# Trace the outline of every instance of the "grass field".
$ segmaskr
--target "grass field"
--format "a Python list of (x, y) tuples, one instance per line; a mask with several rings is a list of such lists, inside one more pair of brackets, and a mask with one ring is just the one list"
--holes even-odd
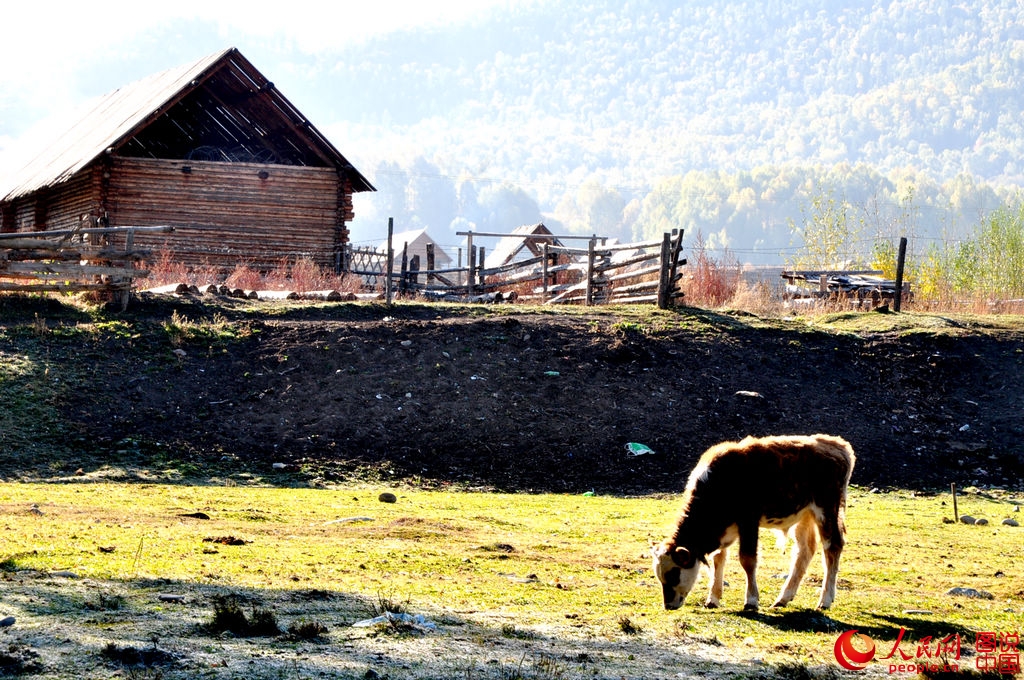
[[(664, 537), (676, 516), (677, 498), (505, 494), (354, 487), (327, 489), (84, 483), (48, 484), (0, 483), (0, 618), (15, 616), (16, 624), (0, 630), (0, 672), (28, 673), (45, 668), (47, 677), (109, 677), (112, 669), (138, 677), (383, 677), (544, 678), (695, 677), (707, 673), (736, 677), (784, 677), (795, 665), (808, 674), (835, 674), (834, 644), (839, 634), (854, 628), (875, 640), (879, 658), (890, 652), (903, 630), (900, 651), (916, 656), (918, 645), (960, 634), (964, 668), (975, 668), (975, 632), (1019, 633), (1024, 615), (1024, 584), (1020, 561), (1024, 528), (1001, 525), (1003, 518), (1019, 518), (1020, 498), (968, 489), (959, 499), (959, 512), (989, 519), (985, 527), (946, 523), (953, 513), (950, 497), (852, 489), (847, 518), (849, 531), (836, 604), (826, 613), (813, 611), (822, 569), (817, 558), (793, 606), (742, 614), (743, 578), (736, 559), (730, 560), (722, 610), (702, 609), (703, 592), (693, 593), (680, 611), (666, 613), (649, 566), (648, 545)], [(218, 631), (213, 624), (224, 596), (234, 597), (243, 613), (272, 619), (283, 634), (258, 638)], [(772, 602), (788, 569), (788, 549), (780, 550), (772, 533), (762, 534), (759, 576), (763, 602)], [(421, 631), (398, 622), (364, 628), (351, 626), (388, 609), (422, 616), (437, 628)], [(986, 592), (992, 600), (945, 594), (954, 586)], [(867, 672), (887, 675), (886, 661), (875, 658)], [(397, 503), (379, 502), (381, 491), (395, 492)], [(161, 650), (158, 656), (135, 658), (145, 650)]]

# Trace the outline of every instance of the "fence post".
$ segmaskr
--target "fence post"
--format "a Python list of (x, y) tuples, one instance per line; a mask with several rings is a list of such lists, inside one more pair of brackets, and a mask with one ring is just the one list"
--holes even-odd
[(385, 265), (385, 282), (386, 304), (391, 305), (393, 300), (392, 295), (392, 283), (391, 276), (393, 268), (394, 258), (394, 253), (392, 245), (394, 224), (391, 216), (388, 220), (387, 247), (387, 253)]
[(484, 269), (485, 267), (485, 254), (486, 250), (484, 246), (479, 246), (479, 256), (477, 264), (478, 272), (478, 282), (483, 292), (485, 281)]
[(467, 265), (468, 269), (466, 281), (467, 283), (467, 295), (472, 297), (474, 290), (474, 275), (476, 252), (473, 243), (473, 236), (471, 232), (467, 236)]
[(542, 248), (543, 257), (542, 260), (542, 293), (544, 301), (546, 302), (548, 294), (548, 288), (549, 274), (548, 270), (549, 264), (549, 241), (544, 241)]
[(407, 288), (411, 288), (414, 293), (419, 284), (419, 280), (418, 277), (420, 269), (420, 258), (418, 254), (414, 254), (410, 260), (409, 265)]
[(661, 247), (659, 280), (657, 302), (659, 309), (668, 309), (670, 294), (669, 290), (671, 245), (671, 235), (666, 231), (663, 235), (663, 239)]
[(426, 264), (427, 272), (426, 285), (430, 285), (433, 281), (434, 276), (432, 272), (435, 268), (435, 258), (434, 243), (426, 243)]
[(683, 229), (673, 229), (671, 234), (675, 237), (675, 241), (671, 248), (671, 262), (669, 270), (668, 291), (668, 296), (666, 303), (671, 306), (677, 296), (675, 283), (682, 277), (678, 273), (678, 266), (681, 264), (685, 265), (687, 262), (685, 258), (680, 261), (679, 257), (682, 251)]
[(408, 244), (407, 242), (403, 244), (403, 249), (399, 282), (399, 294), (404, 297), (408, 291)]
[(588, 259), (586, 277), (587, 275), (586, 286), (586, 305), (590, 307), (593, 303), (594, 273), (596, 239), (592, 237), (588, 243)]
[(903, 282), (907, 240), (905, 237), (901, 237), (898, 252), (893, 308), (895, 312), (900, 312), (903, 293)]

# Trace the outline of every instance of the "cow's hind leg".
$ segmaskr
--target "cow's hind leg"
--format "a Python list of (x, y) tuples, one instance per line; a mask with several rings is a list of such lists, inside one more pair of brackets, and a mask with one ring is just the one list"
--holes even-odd
[(713, 568), (708, 596), (704, 607), (711, 608), (718, 608), (723, 592), (723, 587), (724, 571), (726, 560), (727, 547), (723, 545), (713, 556), (712, 562)]
[(838, 511), (826, 515), (820, 529), (823, 551), (824, 569), (825, 573), (819, 602), (817, 606), (818, 609), (829, 609), (835, 597), (840, 558), (845, 542), (842, 529), (839, 522)]
[(781, 592), (773, 607), (783, 607), (793, 600), (815, 551), (817, 542), (817, 523), (813, 514), (807, 511), (792, 529), (792, 536), (795, 542), (793, 549), (790, 572)]

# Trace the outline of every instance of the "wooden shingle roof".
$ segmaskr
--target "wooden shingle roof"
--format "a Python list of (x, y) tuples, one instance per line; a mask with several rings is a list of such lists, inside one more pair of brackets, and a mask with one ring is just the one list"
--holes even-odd
[(104, 96), (83, 118), (13, 177), (11, 187), (0, 199), (1, 203), (65, 182), (105, 153), (144, 158), (179, 159), (334, 167), (351, 182), (355, 192), (376, 190), (363, 175), (235, 48), (230, 48), (188, 64), (146, 77)]

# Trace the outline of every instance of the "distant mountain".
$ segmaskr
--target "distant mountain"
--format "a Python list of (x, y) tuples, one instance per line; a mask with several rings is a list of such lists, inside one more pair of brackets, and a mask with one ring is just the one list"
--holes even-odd
[[(516, 220), (532, 199), (540, 218), (587, 234), (599, 226), (625, 238), (653, 233), (672, 222), (653, 219), (652, 193), (670, 191), (676, 203), (700, 199), (705, 217), (693, 218), (694, 209), (673, 205), (679, 227), (719, 234), (711, 241), (743, 250), (758, 241), (776, 256), (792, 220), (819, 190), (904, 209), (908, 192), (926, 230), (937, 231), (992, 208), (1024, 181), (1024, 16), (1017, 0), (982, 0), (972, 3), (947, 0), (748, 2), (688, 2), (574, 0), (513, 7), (474, 24), (423, 33), (393, 34), (343, 52), (319, 73), (334, 94), (328, 119), (351, 121), (337, 129), (384, 190), (363, 208), (355, 229), (378, 229), (386, 214), (441, 230), (478, 223), (481, 206), (459, 203), (468, 181), (478, 196), (508, 182), (517, 189)], [(448, 197), (436, 202), (446, 213), (416, 211), (413, 198), (433, 191)], [(967, 215), (959, 214), (951, 185), (971, 184), (980, 194), (956, 199), (968, 203)], [(492, 222), (501, 224), (500, 200)]]

